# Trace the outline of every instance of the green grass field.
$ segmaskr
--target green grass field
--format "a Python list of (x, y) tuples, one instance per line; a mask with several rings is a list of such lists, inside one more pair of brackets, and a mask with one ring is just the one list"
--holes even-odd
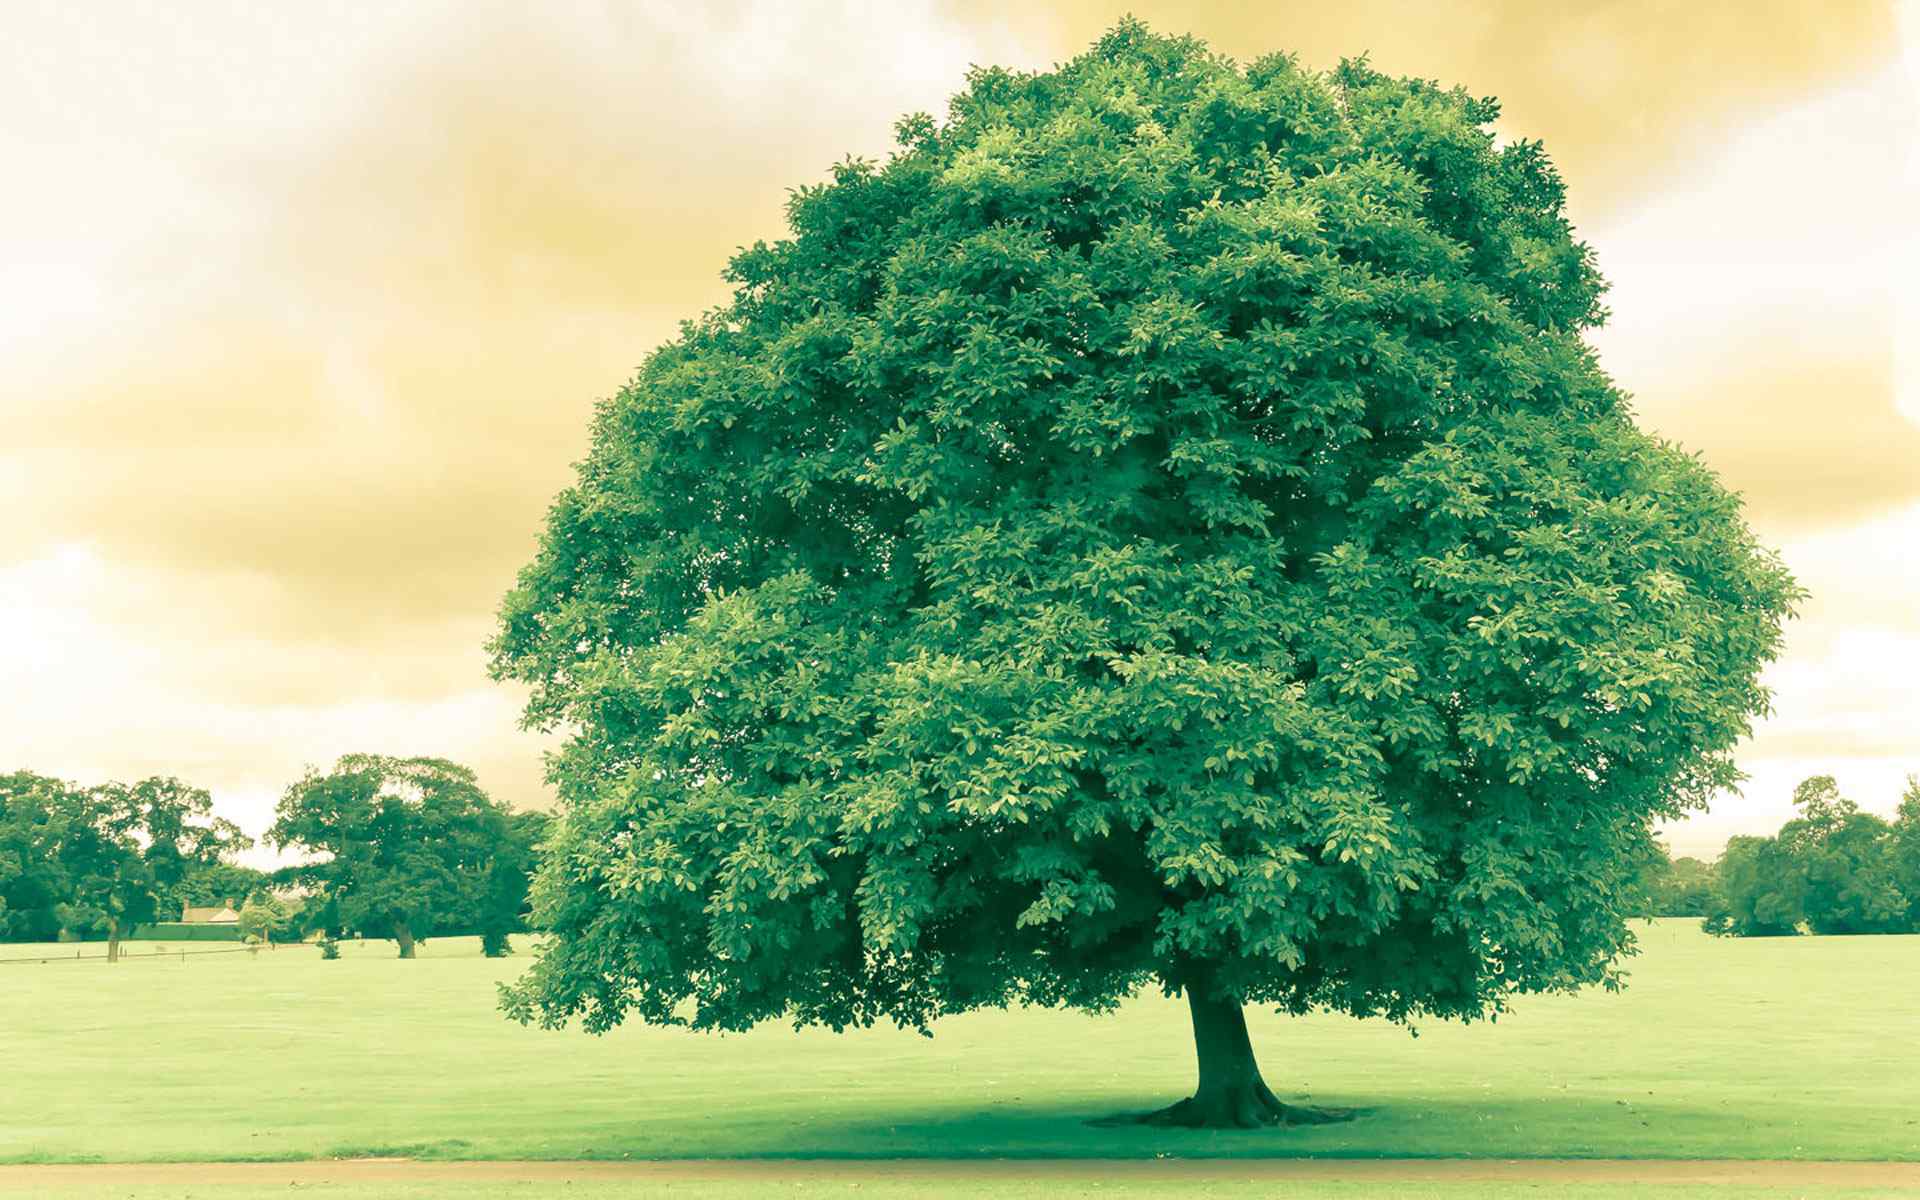
[[(1787, 1200), (1810, 1195), (1806, 1190), (1766, 1187), (1697, 1188), (1652, 1186), (1623, 1189), (1610, 1185), (1519, 1184), (1414, 1185), (1383, 1191), (1377, 1185), (1335, 1183), (1276, 1186), (1268, 1183), (1210, 1184), (1204, 1194), (1211, 1200), (1375, 1200), (1387, 1195), (1396, 1200), (1612, 1200), (1624, 1196), (1645, 1200)], [(667, 1197), (676, 1200), (731, 1200), (744, 1194), (736, 1185), (707, 1183), (629, 1184), (575, 1184), (553, 1189), (517, 1184), (382, 1185), (302, 1186), (297, 1194), (319, 1200), (538, 1200), (563, 1196), (568, 1200), (630, 1200), (634, 1197)], [(50, 1200), (286, 1200), (289, 1188), (198, 1184), (179, 1187), (59, 1187), (6, 1194)], [(964, 1195), (982, 1200), (1024, 1200), (1041, 1194), (1052, 1200), (1161, 1200), (1174, 1193), (1157, 1184), (1094, 1181), (1083, 1184), (1050, 1183), (1043, 1192), (1016, 1181), (966, 1187)], [(857, 1200), (943, 1200), (956, 1194), (951, 1184), (920, 1185), (757, 1182), (750, 1194), (794, 1200), (853, 1197)], [(1844, 1188), (1817, 1192), (1823, 1200), (1871, 1200), (1912, 1197), (1911, 1190)]]
[[(1268, 1155), (1920, 1159), (1920, 937), (1714, 940), (1675, 920), (1648, 929), (1626, 993), (1524, 999), (1498, 1024), (1424, 1026), (1418, 1039), (1384, 1023), (1257, 1016), (1253, 1033), (1269, 1080), (1283, 1095), (1369, 1110), (1351, 1125), (1238, 1133), (1088, 1127), (1087, 1118), (1162, 1104), (1185, 1092), (1193, 1072), (1184, 1007), (1154, 995), (1103, 1018), (1036, 1010), (978, 1013), (940, 1023), (932, 1040), (884, 1028), (841, 1035), (776, 1027), (724, 1038), (634, 1027), (600, 1038), (519, 1028), (493, 1011), (493, 983), (522, 969), (527, 959), (484, 960), (472, 941), (432, 941), (414, 963), (396, 960), (388, 944), (347, 945), (344, 959), (326, 963), (311, 948), (181, 958), (141, 943), (118, 967), (90, 961), (0, 965), (0, 1162), (218, 1160), (380, 1155), (462, 1158)], [(0, 945), (0, 960), (80, 950)]]

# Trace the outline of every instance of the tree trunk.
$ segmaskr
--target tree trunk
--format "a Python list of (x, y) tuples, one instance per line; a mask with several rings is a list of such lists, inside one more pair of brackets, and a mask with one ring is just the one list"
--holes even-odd
[(1320, 1124), (1347, 1120), (1356, 1115), (1353, 1111), (1284, 1105), (1264, 1082), (1253, 1052), (1240, 999), (1214, 992), (1202, 976), (1185, 985), (1197, 1053), (1198, 1079), (1194, 1095), (1178, 1103), (1135, 1118), (1143, 1123), (1196, 1128), (1255, 1128), (1287, 1124)]
[(395, 937), (399, 947), (399, 958), (404, 959), (415, 959), (415, 939), (408, 925), (402, 921), (396, 920), (392, 923)]
[(110, 919), (108, 925), (107, 961), (111, 963), (117, 963), (120, 958), (120, 931), (117, 919)]

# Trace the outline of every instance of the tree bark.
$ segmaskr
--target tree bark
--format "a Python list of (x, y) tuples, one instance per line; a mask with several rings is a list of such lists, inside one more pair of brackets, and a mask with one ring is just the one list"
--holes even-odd
[(404, 959), (415, 959), (415, 939), (408, 925), (402, 921), (396, 920), (392, 923), (395, 937), (399, 947), (399, 958)]
[(111, 963), (117, 963), (120, 958), (120, 931), (117, 919), (110, 919), (108, 925), (107, 961)]
[(1195, 1128), (1254, 1128), (1293, 1124), (1321, 1124), (1353, 1119), (1355, 1111), (1284, 1105), (1264, 1081), (1254, 1055), (1240, 998), (1213, 990), (1206, 975), (1198, 975), (1184, 986), (1195, 1040), (1198, 1074), (1194, 1095), (1178, 1103), (1135, 1118), (1142, 1123)]

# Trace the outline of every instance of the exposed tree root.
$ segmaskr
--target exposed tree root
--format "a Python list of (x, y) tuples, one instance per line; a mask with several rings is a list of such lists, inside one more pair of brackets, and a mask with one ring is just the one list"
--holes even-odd
[(1094, 1126), (1113, 1127), (1140, 1124), (1177, 1128), (1244, 1129), (1331, 1124), (1353, 1120), (1361, 1114), (1361, 1110), (1283, 1104), (1263, 1082), (1256, 1081), (1249, 1087), (1212, 1089), (1160, 1109), (1144, 1113), (1122, 1114), (1089, 1122)]
[(1142, 1124), (1180, 1128), (1239, 1129), (1327, 1124), (1355, 1119), (1359, 1110), (1284, 1105), (1263, 1081), (1253, 1052), (1240, 999), (1207, 986), (1209, 971), (1197, 968), (1189, 972), (1183, 986), (1191, 1013), (1199, 1076), (1193, 1096), (1154, 1112), (1116, 1116), (1092, 1123), (1107, 1126)]

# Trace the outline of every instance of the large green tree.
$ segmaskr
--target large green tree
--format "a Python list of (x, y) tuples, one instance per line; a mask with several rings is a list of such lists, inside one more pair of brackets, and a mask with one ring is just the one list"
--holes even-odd
[(319, 890), (328, 920), (348, 929), (396, 939), (400, 958), (414, 958), (417, 939), (447, 930), (470, 931), (481, 926), (494, 882), (495, 861), (508, 844), (508, 814), (480, 788), (471, 769), (443, 760), (357, 754), (342, 757), (330, 772), (311, 771), (284, 793), (267, 838), (276, 845), (311, 857), (290, 876)]
[(1483, 1016), (1515, 993), (1615, 983), (1631, 876), (1653, 822), (1698, 807), (1737, 777), (1727, 752), (1766, 703), (1757, 668), (1774, 654), (1795, 587), (1744, 526), (1737, 501), (1698, 460), (1642, 431), (1582, 337), (1602, 320), (1602, 281), (1563, 213), (1563, 185), (1537, 143), (1495, 138), (1496, 103), (1352, 62), (1321, 75), (1275, 55), (1242, 70), (1190, 39), (1159, 37), (1130, 21), (1050, 73), (976, 70), (944, 122), (913, 115), (886, 163), (848, 162), (789, 202), (790, 238), (736, 255), (731, 302), (682, 328), (598, 414), (577, 481), (553, 503), (540, 550), (504, 603), (494, 670), (532, 686), (528, 721), (571, 733), (550, 769), (565, 804), (535, 889), (543, 956), (504, 998), (513, 1016), (603, 1030), (627, 1017), (727, 1030), (778, 1017), (839, 1028), (885, 1017), (915, 1028), (959, 1010), (1018, 1001), (1104, 1010), (1145, 984), (1186, 993), (1200, 1061), (1196, 1093), (1154, 1119), (1215, 1126), (1289, 1119), (1255, 1065), (1242, 1005), (1408, 1018)]
[(143, 924), (179, 916), (171, 907), (175, 891), (189, 875), (221, 861), (226, 854), (252, 844), (232, 822), (212, 815), (210, 793), (170, 777), (153, 777), (131, 784), (110, 783), (82, 790), (68, 788), (63, 833), (55, 849), (63, 879), (63, 900), (57, 909), (63, 929), (106, 936), (108, 961), (118, 961), (121, 940)]

